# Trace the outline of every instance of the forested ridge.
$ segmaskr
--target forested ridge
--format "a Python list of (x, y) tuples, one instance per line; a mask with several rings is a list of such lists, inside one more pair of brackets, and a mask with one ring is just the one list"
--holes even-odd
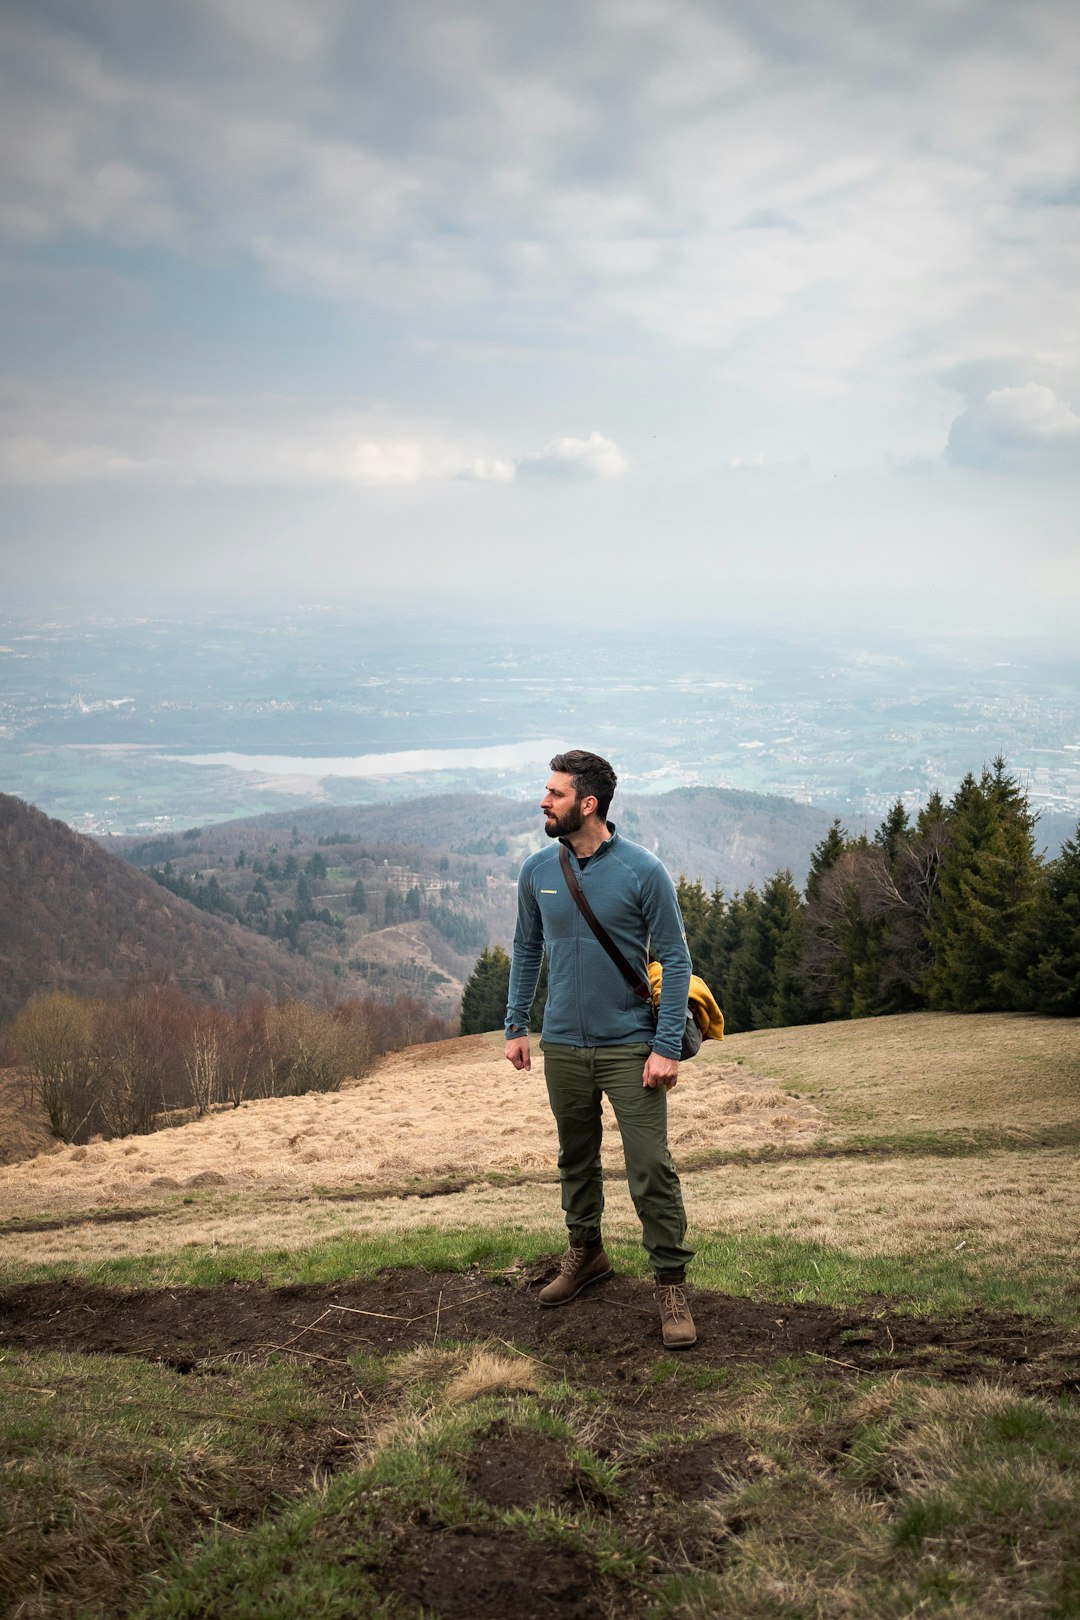
[(804, 895), (785, 871), (730, 897), (683, 878), (678, 889), (695, 966), (716, 989), (731, 1031), (922, 1009), (970, 1012), (1023, 1010), (1060, 1015), (1080, 1014), (1080, 844), (1069, 839), (1058, 857), (1046, 862), (1036, 854), (1036, 822), (1020, 786), (1000, 758), (977, 777), (968, 773), (948, 802), (935, 793), (912, 822), (899, 801), (873, 836), (851, 837), (837, 820), (814, 852)]
[[(960, 1012), (1029, 1011), (1061, 1016), (1080, 1015), (1080, 828), (1052, 860), (1037, 853), (1037, 820), (1020, 785), (1000, 758), (976, 776), (969, 772), (948, 801), (935, 792), (913, 820), (899, 800), (874, 834), (851, 835), (837, 819), (814, 850), (804, 892), (786, 869), (732, 894), (683, 875), (677, 885), (694, 967), (714, 989), (730, 1032), (923, 1009)], [(487, 951), (477, 963), (463, 1002), (462, 1032), (493, 1027), (492, 1015), (509, 977), (509, 959)]]
[(0, 794), (0, 1018), (13, 1016), (30, 996), (47, 989), (93, 994), (120, 990), (134, 975), (168, 975), (183, 991), (206, 1000), (233, 1000), (256, 990), (273, 995), (317, 992), (318, 980), (305, 963), (180, 901), (131, 865), (16, 797)]

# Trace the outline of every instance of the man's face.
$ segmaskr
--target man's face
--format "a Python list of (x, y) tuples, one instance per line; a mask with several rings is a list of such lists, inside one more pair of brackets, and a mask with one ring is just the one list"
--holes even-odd
[(570, 835), (578, 831), (583, 823), (582, 802), (574, 790), (572, 774), (555, 771), (549, 779), (540, 807), (545, 817), (545, 833), (552, 838)]

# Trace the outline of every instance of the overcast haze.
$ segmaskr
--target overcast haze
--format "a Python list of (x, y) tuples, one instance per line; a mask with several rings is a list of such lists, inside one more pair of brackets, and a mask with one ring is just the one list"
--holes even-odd
[(2, 18), (3, 344), (0, 421), (4, 572), (14, 599), (39, 591), (167, 602), (173, 590), (438, 601), (460, 591), (488, 610), (539, 618), (657, 606), (693, 611), (946, 621), (1068, 633), (1080, 606), (1080, 361), (1078, 357), (1080, 14), (1074, 4), (912, 3), (885, 17), (877, 5), (556, 0), (546, 5), (303, 0), (5, 1)]

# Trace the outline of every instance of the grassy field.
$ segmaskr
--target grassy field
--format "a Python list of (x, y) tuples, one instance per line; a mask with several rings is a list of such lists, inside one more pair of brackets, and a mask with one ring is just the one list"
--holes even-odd
[(671, 1130), (698, 1253), (699, 1346), (679, 1359), (664, 1355), (614, 1139), (607, 1227), (620, 1278), (563, 1312), (538, 1311), (534, 1291), (563, 1238), (542, 1077), (504, 1074), (497, 1040), (483, 1037), (395, 1056), (368, 1082), (335, 1096), (253, 1105), (149, 1138), (41, 1153), (0, 1170), (0, 1612), (14, 1616), (286, 1616), (599, 1617), (1080, 1616), (1080, 1027), (1064, 1020), (920, 1015), (734, 1037), (686, 1068), (671, 1102)]

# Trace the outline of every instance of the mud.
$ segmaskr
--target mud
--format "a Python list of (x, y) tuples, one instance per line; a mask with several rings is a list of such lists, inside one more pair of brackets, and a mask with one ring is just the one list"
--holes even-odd
[(602, 1620), (610, 1610), (602, 1599), (603, 1582), (591, 1565), (573, 1549), (536, 1540), (520, 1530), (487, 1526), (461, 1525), (446, 1528), (437, 1523), (409, 1525), (374, 1571), (380, 1586), (442, 1620), (476, 1620), (487, 1616), (520, 1620)]
[[(651, 1289), (641, 1281), (620, 1277), (560, 1310), (541, 1310), (534, 1295), (554, 1263), (515, 1268), (502, 1275), (389, 1271), (371, 1280), (279, 1288), (245, 1282), (213, 1288), (107, 1289), (72, 1280), (0, 1288), (0, 1345), (140, 1356), (192, 1374), (223, 1358), (261, 1359), (279, 1352), (304, 1361), (345, 1385), (352, 1352), (383, 1354), (441, 1341), (503, 1342), (528, 1351), (555, 1372), (592, 1383), (620, 1404), (662, 1408), (670, 1420), (679, 1402), (655, 1375), (663, 1354)], [(882, 1304), (840, 1310), (816, 1304), (769, 1303), (694, 1289), (692, 1299), (700, 1340), (679, 1359), (679, 1372), (699, 1375), (735, 1362), (768, 1362), (784, 1356), (806, 1356), (836, 1378), (868, 1371), (910, 1371), (952, 1382), (988, 1377), (1032, 1393), (1080, 1393), (1080, 1334), (1051, 1323), (976, 1311), (950, 1319), (901, 1315)], [(691, 1407), (695, 1391), (679, 1376), (678, 1387)]]

